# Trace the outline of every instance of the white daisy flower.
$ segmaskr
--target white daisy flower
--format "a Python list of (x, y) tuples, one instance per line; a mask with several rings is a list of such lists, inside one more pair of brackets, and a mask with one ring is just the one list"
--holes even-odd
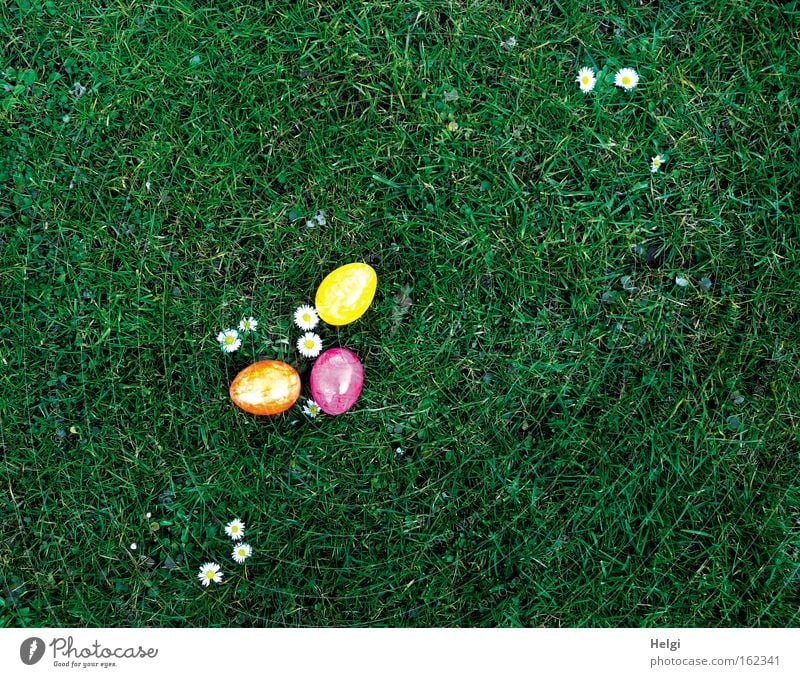
[(319, 321), (319, 317), (314, 307), (307, 305), (302, 305), (295, 310), (294, 320), (297, 326), (305, 331), (313, 330), (317, 325)]
[(594, 89), (596, 82), (596, 77), (594, 71), (588, 67), (582, 67), (579, 71), (578, 76), (576, 80), (579, 84), (581, 91), (588, 93)]
[(239, 337), (238, 331), (234, 329), (228, 329), (217, 334), (217, 339), (220, 344), (223, 351), (229, 353), (238, 350), (241, 346), (241, 340)]
[(258, 325), (258, 321), (252, 317), (247, 318), (243, 318), (240, 322), (238, 326), (240, 331), (244, 332), (255, 331)]
[(251, 555), (252, 549), (250, 545), (245, 543), (242, 543), (235, 546), (232, 553), (232, 557), (236, 562), (240, 564), (244, 563), (247, 558)]
[(233, 540), (239, 540), (243, 538), (244, 534), (245, 525), (242, 521), (238, 519), (234, 519), (225, 526), (225, 533)]
[(511, 36), (501, 44), (501, 47), (507, 51), (513, 48), (517, 43), (515, 36)]
[(658, 171), (660, 167), (664, 164), (666, 160), (661, 154), (655, 156), (651, 159), (650, 170), (652, 174)]
[(203, 586), (208, 587), (211, 582), (217, 583), (221, 583), (224, 574), (220, 572), (220, 565), (212, 562), (201, 565), (198, 577)]
[(316, 403), (314, 399), (309, 398), (303, 408), (303, 412), (311, 418), (317, 417), (321, 411), (320, 406)]
[(138, 546), (137, 545), (135, 542), (133, 543), (131, 543), (129, 547), (130, 547), (131, 550), (136, 550)]
[(639, 81), (639, 75), (633, 68), (621, 68), (615, 75), (615, 85), (629, 91), (636, 87)]
[(297, 340), (297, 349), (304, 357), (311, 358), (317, 357), (320, 353), (322, 348), (322, 343), (320, 337), (315, 333), (311, 332), (307, 332)]

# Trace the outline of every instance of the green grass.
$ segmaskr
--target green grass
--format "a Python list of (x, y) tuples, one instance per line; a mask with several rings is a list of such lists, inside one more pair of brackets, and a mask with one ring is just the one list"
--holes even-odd
[[(753, 0), (678, 2), (228, 2), (51, 2), (9, 0), (0, 4), (0, 125), (0, 485), (0, 626), (102, 626), (255, 625), (796, 626), (800, 620), (800, 468), (798, 136), (800, 5)], [(254, 418), (231, 405), (226, 391), (236, 372), (261, 355), (288, 360), (306, 374), (310, 364), (295, 353), (292, 313), (336, 266), (361, 259), (379, 274), (378, 294), (369, 312), (355, 324), (322, 330), (324, 341), (356, 350), (366, 366), (366, 385), (357, 406), (343, 417), (306, 420), (297, 407), (279, 418)], [(222, 355), (214, 336), (247, 313), (260, 319), (258, 336), (233, 355)], [(234, 564), (222, 527), (232, 517), (243, 518), (254, 554), (246, 568)], [(629, 94), (608, 83), (621, 65), (639, 69), (642, 84)], [(222, 562), (225, 584), (203, 589), (195, 578), (199, 565)], [(596, 91), (584, 96), (573, 81), (582, 64), (600, 70)], [(649, 174), (650, 157), (661, 151), (670, 157), (662, 172)], [(304, 221), (324, 208), (328, 225), (310, 230)]]

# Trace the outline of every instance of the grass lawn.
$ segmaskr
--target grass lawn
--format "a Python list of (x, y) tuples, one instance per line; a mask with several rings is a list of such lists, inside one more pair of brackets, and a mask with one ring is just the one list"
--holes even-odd
[[(800, 2), (624, 0), (563, 1), (249, 2), (8, 0), (0, 5), (0, 403), (0, 625), (13, 626), (455, 626), (797, 626), (800, 622), (800, 282), (798, 172), (800, 80)], [(231, 404), (227, 389), (238, 371), (262, 356), (289, 361), (307, 378), (312, 361), (297, 353), (293, 314), (334, 267), (364, 260), (379, 273), (378, 292), (368, 312), (354, 324), (319, 329), (324, 345), (350, 347), (365, 364), (366, 383), (358, 404), (344, 416), (306, 418), (299, 404), (277, 417), (252, 417)], [(215, 336), (251, 314), (260, 324), (235, 353), (223, 354)], [(244, 566), (233, 561), (224, 524), (242, 518), (253, 553)], [(222, 564), (223, 584), (201, 587), (198, 567), (211, 560)], [(642, 80), (631, 92), (613, 86), (614, 72), (635, 67)], [(584, 94), (575, 80), (582, 65), (596, 69), (597, 86)], [(659, 153), (667, 162), (651, 174), (650, 159)], [(320, 209), (327, 222), (306, 227)]]

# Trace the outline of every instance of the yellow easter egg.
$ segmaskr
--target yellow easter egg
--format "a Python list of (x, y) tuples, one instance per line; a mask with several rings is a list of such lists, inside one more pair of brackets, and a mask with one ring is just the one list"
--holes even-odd
[(317, 291), (315, 299), (316, 309), (321, 319), (331, 325), (338, 326), (351, 323), (363, 315), (373, 300), (377, 285), (377, 274), (372, 267), (364, 263), (350, 263), (336, 269), (324, 278)]

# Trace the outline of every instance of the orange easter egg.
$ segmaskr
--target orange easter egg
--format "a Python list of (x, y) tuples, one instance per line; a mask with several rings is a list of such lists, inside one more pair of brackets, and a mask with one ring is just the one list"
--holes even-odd
[(276, 360), (263, 360), (250, 365), (237, 374), (230, 387), (230, 396), (233, 402), (243, 410), (256, 415), (274, 415), (288, 410), (298, 399), (301, 389), (301, 381), (298, 372), (289, 364)]

